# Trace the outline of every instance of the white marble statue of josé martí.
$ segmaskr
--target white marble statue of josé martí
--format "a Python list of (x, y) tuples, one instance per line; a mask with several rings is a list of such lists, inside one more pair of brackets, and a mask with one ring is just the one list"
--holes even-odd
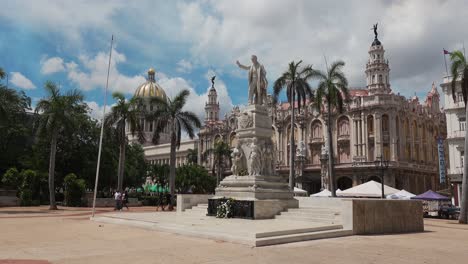
[(268, 82), (266, 78), (266, 72), (264, 66), (258, 62), (256, 54), (251, 56), (252, 66), (247, 66), (243, 65), (236, 60), (236, 63), (240, 69), (248, 70), (249, 92), (249, 105), (255, 104), (262, 105), (266, 104), (267, 90)]

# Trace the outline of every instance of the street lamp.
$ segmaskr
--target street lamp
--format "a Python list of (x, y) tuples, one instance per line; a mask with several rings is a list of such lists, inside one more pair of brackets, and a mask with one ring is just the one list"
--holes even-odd
[(384, 186), (384, 171), (388, 169), (389, 163), (389, 161), (384, 159), (385, 158), (381, 155), (382, 156), (378, 156), (374, 162), (376, 167), (377, 168), (381, 170), (381, 181), (382, 195), (382, 199), (385, 199)]

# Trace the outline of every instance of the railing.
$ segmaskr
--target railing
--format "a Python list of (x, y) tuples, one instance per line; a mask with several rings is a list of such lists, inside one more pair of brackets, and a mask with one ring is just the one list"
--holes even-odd
[(350, 135), (348, 134), (344, 135), (346, 134), (341, 134), (343, 135), (338, 135), (338, 141), (345, 141), (350, 139)]
[(317, 144), (321, 143), (320, 144), (324, 142), (324, 139), (321, 137), (314, 137), (316, 138), (311, 137), (310, 140), (311, 143), (313, 144)]
[(450, 104), (446, 107), (446, 111), (448, 109), (454, 109), (465, 108), (465, 105), (463, 101), (458, 101), (460, 102), (455, 102)]
[(452, 131), (448, 136), (448, 138), (454, 139), (457, 138), (465, 138), (466, 132), (466, 131), (459, 130), (457, 131)]

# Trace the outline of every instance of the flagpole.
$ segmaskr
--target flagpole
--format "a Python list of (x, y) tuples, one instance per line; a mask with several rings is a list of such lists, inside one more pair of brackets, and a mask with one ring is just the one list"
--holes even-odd
[(446, 52), (444, 48), (443, 50), (444, 60), (446, 71), (446, 77), (450, 76), (448, 74), (448, 69), (446, 59)]
[(98, 156), (96, 174), (94, 192), (93, 202), (92, 213), (92, 218), (93, 218), (95, 214), (95, 210), (97, 191), (99, 174), (100, 168), (100, 164), (102, 148), (102, 144), (104, 128), (104, 124), (106, 109), (107, 94), (110, 69), (111, 58), (113, 45), (113, 36), (112, 34), (109, 58), (107, 76), (105, 91), (104, 98), (103, 115), (101, 121), (101, 127), (99, 145)]

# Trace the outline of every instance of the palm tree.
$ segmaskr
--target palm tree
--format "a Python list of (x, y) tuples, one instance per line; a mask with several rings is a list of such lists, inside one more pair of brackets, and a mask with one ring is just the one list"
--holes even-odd
[(110, 113), (105, 118), (105, 125), (108, 127), (115, 126), (117, 131), (117, 137), (119, 144), (119, 156), (117, 189), (122, 191), (125, 165), (125, 154), (127, 142), (126, 132), (125, 131), (126, 123), (128, 123), (130, 131), (133, 136), (137, 135), (138, 140), (141, 144), (145, 139), (143, 132), (143, 125), (141, 121), (145, 114), (145, 112), (142, 99), (137, 96), (127, 101), (124, 95), (118, 92), (113, 92), (112, 97), (117, 100), (117, 104), (112, 107)]
[[(456, 83), (460, 78), (461, 84), (461, 89), (465, 106), (466, 116), (468, 116), (467, 98), (468, 92), (468, 65), (466, 59), (464, 55), (461, 51), (455, 51), (450, 54), (450, 59), (452, 63), (451, 70), (452, 80), (451, 85), (452, 91), (452, 95), (455, 102), (456, 100)], [(462, 195), (461, 210), (459, 219), (459, 223), (467, 224), (468, 220), (468, 166), (466, 166), (466, 162), (468, 159), (468, 130), (465, 131), (464, 160), (465, 162), (462, 183)]]
[(174, 205), (175, 185), (175, 173), (176, 151), (180, 146), (182, 130), (184, 130), (192, 140), (195, 136), (195, 129), (201, 128), (201, 123), (198, 117), (192, 112), (183, 110), (190, 92), (187, 90), (183, 90), (172, 99), (167, 98), (166, 100), (158, 97), (151, 98), (151, 102), (156, 106), (154, 111), (148, 115), (149, 120), (155, 120), (156, 122), (155, 130), (153, 136), (153, 143), (157, 144), (160, 138), (160, 134), (168, 130), (170, 134), (170, 166), (169, 183), (171, 198), (170, 210), (172, 210)]
[(197, 164), (198, 160), (198, 149), (196, 148), (194, 149), (188, 149), (187, 152), (187, 161), (191, 164)]
[(294, 134), (295, 112), (295, 103), (297, 97), (297, 109), (300, 111), (302, 105), (306, 105), (306, 99), (313, 100), (313, 93), (312, 89), (308, 83), (309, 78), (313, 72), (312, 66), (308, 65), (302, 68), (300, 66), (302, 60), (296, 63), (293, 60), (289, 65), (288, 70), (282, 74), (280, 78), (275, 81), (273, 89), (274, 95), (273, 95), (275, 105), (282, 90), (286, 88), (286, 93), (291, 109), (291, 115), (290, 152), (290, 157), (289, 186), (292, 191), (295, 187), (294, 168), (294, 159), (295, 143)]
[(55, 188), (54, 184), (55, 176), (55, 162), (57, 146), (57, 140), (60, 133), (72, 133), (77, 126), (77, 121), (80, 115), (86, 115), (86, 107), (83, 103), (83, 95), (77, 90), (70, 90), (64, 95), (62, 95), (59, 88), (52, 82), (48, 81), (45, 85), (45, 89), (47, 93), (48, 97), (39, 101), (35, 109), (35, 113), (41, 114), (38, 120), (38, 132), (49, 136), (50, 140), (49, 180), (48, 180), (50, 199), (50, 210), (56, 210), (57, 208), (55, 200)]
[(212, 175), (215, 175), (215, 169), (216, 167), (216, 172), (217, 186), (221, 180), (222, 174), (222, 168), (226, 161), (226, 159), (230, 160), (231, 156), (231, 149), (229, 145), (223, 141), (219, 140), (214, 143), (214, 147), (206, 150), (203, 155), (204, 161), (212, 155), (213, 157), (212, 171)]
[(332, 63), (330, 68), (325, 72), (314, 70), (312, 77), (319, 81), (315, 96), (315, 104), (319, 111), (323, 112), (323, 102), (326, 102), (328, 115), (327, 122), (328, 141), (329, 159), (328, 165), (330, 186), (333, 197), (336, 197), (336, 187), (334, 174), (333, 170), (334, 166), (334, 158), (332, 138), (332, 112), (334, 107), (339, 113), (342, 113), (344, 105), (348, 100), (349, 96), (348, 87), (348, 82), (342, 70), (345, 64), (343, 61), (337, 61)]

